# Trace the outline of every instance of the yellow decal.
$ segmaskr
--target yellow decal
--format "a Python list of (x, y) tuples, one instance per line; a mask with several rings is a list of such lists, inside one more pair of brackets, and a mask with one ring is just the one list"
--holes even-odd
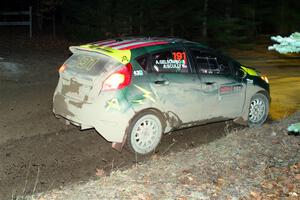
[(143, 96), (144, 97), (151, 100), (153, 102), (155, 102), (155, 100), (152, 96), (151, 97), (152, 93), (145, 89), (139, 86), (135, 85), (133, 85), (144, 93)]
[(132, 103), (143, 104), (143, 101), (145, 100), (133, 100), (131, 101)]
[(106, 110), (113, 109), (119, 110), (119, 112), (121, 108), (120, 107), (118, 100), (114, 98), (115, 99), (108, 100), (106, 103)]
[(129, 50), (121, 50), (115, 49), (108, 47), (100, 46), (93, 44), (85, 44), (87, 45), (75, 46), (71, 46), (70, 49), (72, 52), (78, 50), (84, 50), (96, 52), (104, 54), (108, 56), (112, 57), (117, 60), (123, 64), (125, 64), (129, 63), (131, 56), (131, 51)]
[(245, 72), (250, 75), (253, 76), (259, 76), (255, 70), (253, 69), (242, 66), (241, 67), (244, 71)]

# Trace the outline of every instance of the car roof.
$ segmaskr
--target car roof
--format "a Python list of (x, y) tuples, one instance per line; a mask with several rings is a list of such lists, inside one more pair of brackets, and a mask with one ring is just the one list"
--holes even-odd
[[(184, 39), (171, 37), (123, 37), (121, 38), (111, 39), (99, 41), (78, 46), (71, 46), (70, 49), (73, 53), (78, 50), (90, 51), (105, 54), (109, 56), (113, 57), (123, 63), (129, 62), (131, 57), (135, 57), (153, 50), (157, 50), (166, 48), (171, 47), (184, 45), (191, 46), (191, 45), (200, 47), (207, 48), (207, 47), (199, 43), (192, 42)], [(125, 61), (124, 58), (128, 58)]]
[(151, 37), (150, 37), (125, 37), (121, 38), (111, 39), (90, 43), (92, 44), (101, 47), (107, 47), (120, 50), (130, 50), (137, 49), (145, 47), (157, 45), (161, 45), (173, 43), (177, 41), (183, 41), (182, 39), (174, 38)]

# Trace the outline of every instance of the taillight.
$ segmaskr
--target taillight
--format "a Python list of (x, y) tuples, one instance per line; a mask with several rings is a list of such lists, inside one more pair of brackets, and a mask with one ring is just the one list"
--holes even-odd
[(102, 90), (112, 90), (121, 89), (129, 85), (131, 81), (132, 71), (132, 67), (130, 63), (128, 63), (119, 70), (110, 75), (104, 82)]
[(63, 64), (59, 69), (58, 71), (61, 73), (64, 71), (65, 71), (66, 67), (66, 64)]

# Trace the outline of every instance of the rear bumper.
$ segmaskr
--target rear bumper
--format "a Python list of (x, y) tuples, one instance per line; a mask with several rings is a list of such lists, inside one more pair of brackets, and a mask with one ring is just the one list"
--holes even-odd
[(123, 107), (121, 105), (119, 109), (112, 107), (107, 107), (107, 101), (111, 101), (111, 98), (107, 97), (100, 96), (91, 103), (79, 102), (58, 92), (55, 92), (53, 100), (53, 111), (55, 115), (58, 115), (63, 117), (70, 121), (74, 124), (81, 127), (82, 129), (91, 128), (95, 128), (99, 134), (103, 136), (107, 140), (111, 142), (120, 143), (123, 141), (124, 135), (130, 119), (134, 116), (134, 111), (130, 107), (126, 106), (126, 110), (121, 108)]

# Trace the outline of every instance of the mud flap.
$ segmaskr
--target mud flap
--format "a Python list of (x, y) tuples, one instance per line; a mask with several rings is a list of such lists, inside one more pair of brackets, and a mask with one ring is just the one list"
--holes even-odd
[(125, 133), (123, 140), (121, 143), (113, 142), (112, 144), (112, 148), (120, 152), (121, 152), (125, 144), (127, 137), (127, 133)]
[(236, 118), (232, 121), (235, 123), (240, 125), (247, 126), (248, 125), (248, 121), (243, 118), (245, 117), (240, 117)]

